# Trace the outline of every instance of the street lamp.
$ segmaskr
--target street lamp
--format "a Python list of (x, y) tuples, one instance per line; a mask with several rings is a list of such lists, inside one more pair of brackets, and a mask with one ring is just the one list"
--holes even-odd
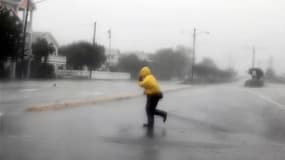
[(191, 81), (193, 81), (194, 73), (194, 68), (196, 56), (196, 38), (198, 34), (210, 34), (210, 32), (204, 31), (197, 31), (197, 28), (194, 28), (193, 37), (193, 53), (191, 67)]
[(256, 53), (255, 46), (252, 46), (252, 68), (255, 68), (255, 63)]

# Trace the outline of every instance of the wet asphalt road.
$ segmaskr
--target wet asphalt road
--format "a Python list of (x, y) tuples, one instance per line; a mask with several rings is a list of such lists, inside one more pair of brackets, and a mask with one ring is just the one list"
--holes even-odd
[(140, 97), (90, 106), (85, 106), (69, 109), (36, 113), (26, 112), (11, 112), (3, 117), (0, 150), (0, 159), (7, 160), (96, 160), (172, 160), (176, 159), (181, 160), (285, 160), (285, 107), (284, 99), (285, 93), (284, 86), (271, 85), (261, 89), (246, 89), (237, 84), (222, 85), (192, 88), (174, 92), (167, 93), (158, 107), (169, 112), (168, 122), (164, 124), (161, 119), (157, 118), (154, 131), (150, 132), (140, 126), (145, 121), (144, 106), (145, 97)]

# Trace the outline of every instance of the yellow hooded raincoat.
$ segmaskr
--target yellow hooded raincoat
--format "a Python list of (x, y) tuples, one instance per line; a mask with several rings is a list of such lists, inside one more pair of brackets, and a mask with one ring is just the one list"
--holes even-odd
[(145, 91), (143, 92), (147, 95), (152, 95), (156, 94), (161, 93), (161, 91), (158, 83), (156, 79), (151, 73), (151, 71), (149, 67), (143, 67), (140, 71), (139, 76), (141, 80), (139, 81), (139, 85), (143, 88), (144, 88)]

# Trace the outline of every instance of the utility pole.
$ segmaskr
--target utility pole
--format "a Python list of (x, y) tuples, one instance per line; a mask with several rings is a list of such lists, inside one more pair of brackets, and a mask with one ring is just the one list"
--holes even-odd
[(195, 60), (196, 56), (195, 58), (196, 54), (195, 56), (196, 46), (196, 34), (197, 30), (198, 29), (194, 28), (193, 37), (193, 52), (191, 66), (191, 81), (193, 81), (194, 75), (194, 70)]
[(108, 30), (109, 38), (109, 55), (107, 55), (107, 66), (109, 69), (109, 65), (111, 57), (111, 46), (112, 34), (111, 29)]
[(96, 23), (95, 21), (94, 26), (93, 39), (93, 46), (95, 46), (96, 42)]
[(228, 57), (228, 69), (232, 69), (233, 67), (233, 61), (231, 53)]
[(111, 43), (112, 35), (111, 30), (110, 28), (108, 32), (109, 34), (109, 54), (111, 54)]
[(256, 57), (255, 53), (256, 55), (255, 46), (253, 46), (252, 49), (252, 68), (256, 67), (255, 66), (255, 57), (256, 59), (255, 55)]
[(24, 66), (24, 59), (26, 48), (26, 37), (27, 27), (28, 19), (30, 4), (30, 0), (27, 0), (27, 5), (25, 13), (24, 25), (23, 34), (23, 44), (22, 48), (21, 63), (21, 80), (24, 76), (23, 75), (24, 69), (23, 64)]
[(269, 69), (273, 69), (273, 65), (275, 64), (273, 64), (274, 62), (272, 55), (271, 57), (270, 55), (268, 63), (268, 67)]
[[(33, 36), (33, 31), (32, 27), (33, 21), (33, 17), (34, 5), (45, 1), (47, 0), (41, 0), (34, 2), (35, 1), (31, 2), (30, 0), (27, 0), (27, 12), (26, 16), (30, 13), (30, 25), (29, 32), (30, 30), (29, 43), (28, 48), (30, 52), (30, 55), (28, 55), (27, 64), (28, 62), (27, 67), (27, 69), (26, 78), (29, 79), (31, 74), (31, 62), (33, 58), (32, 44)], [(27, 21), (28, 21), (28, 17), (26, 18), (24, 18), (26, 23)], [(32, 5), (32, 9), (30, 9), (30, 5)], [(28, 29), (23, 29), (26, 31)], [(26, 28), (27, 28), (27, 24), (26, 24)]]
[(30, 35), (29, 44), (29, 48), (30, 54), (28, 58), (27, 71), (26, 78), (29, 79), (31, 74), (31, 64), (33, 53), (32, 47), (33, 31), (32, 25), (33, 23), (33, 7), (30, 12)]

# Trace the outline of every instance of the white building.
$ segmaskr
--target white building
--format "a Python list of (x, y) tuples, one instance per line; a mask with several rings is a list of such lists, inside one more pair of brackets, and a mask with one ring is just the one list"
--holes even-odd
[[(29, 56), (24, 57), (30, 62), (28, 63), (30, 64), (32, 52), (32, 43), (36, 41), (36, 39), (40, 38), (44, 38), (45, 39), (54, 46), (55, 50), (55, 52), (51, 54), (48, 58), (48, 63), (53, 64), (55, 68), (55, 70), (60, 69), (64, 69), (66, 65), (66, 57), (60, 56), (58, 55), (58, 51), (59, 45), (56, 40), (50, 33), (46, 32), (33, 32), (32, 24), (33, 22), (33, 13), (36, 8), (34, 3), (33, 0), (0, 0), (1, 7), (2, 6), (4, 6), (9, 9), (16, 15), (18, 16), (20, 20), (22, 20), (23, 24), (25, 23), (26, 15), (28, 14), (26, 36), (26, 43), (25, 47), (26, 53), (24, 54)], [(15, 67), (16, 69), (15, 63), (11, 63), (11, 78), (15, 78)], [(30, 65), (29, 65), (28, 66), (28, 70), (27, 77), (29, 77), (30, 71)], [(30, 4), (29, 6), (28, 8), (28, 4)]]
[(48, 63), (54, 65), (56, 72), (59, 69), (65, 69), (66, 67), (66, 57), (64, 56), (59, 56), (58, 52), (59, 48), (59, 45), (57, 41), (51, 33), (47, 32), (34, 32), (32, 35), (33, 38), (32, 41), (34, 43), (39, 39), (46, 39), (49, 44), (52, 44), (55, 50), (54, 51), (51, 55), (49, 55), (48, 59)]

